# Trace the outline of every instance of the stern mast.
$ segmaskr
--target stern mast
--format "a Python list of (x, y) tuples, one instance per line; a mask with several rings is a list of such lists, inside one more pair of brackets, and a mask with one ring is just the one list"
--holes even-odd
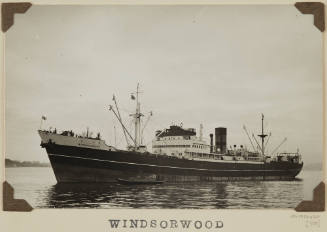
[(264, 142), (265, 138), (267, 135), (268, 134), (264, 134), (264, 126), (263, 124), (264, 120), (264, 116), (262, 113), (262, 120), (261, 118), (262, 122), (262, 129), (261, 134), (258, 135), (261, 139), (262, 144), (261, 147), (262, 156), (264, 157)]

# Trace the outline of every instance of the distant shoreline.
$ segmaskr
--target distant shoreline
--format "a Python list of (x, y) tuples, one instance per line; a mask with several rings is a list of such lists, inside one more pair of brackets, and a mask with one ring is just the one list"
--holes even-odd
[(36, 168), (51, 168), (51, 165), (47, 166), (7, 166), (4, 168), (23, 168), (30, 167), (33, 168), (31, 167)]
[(20, 161), (8, 159), (5, 159), (5, 168), (25, 167), (51, 167), (50, 163), (42, 163), (38, 161)]

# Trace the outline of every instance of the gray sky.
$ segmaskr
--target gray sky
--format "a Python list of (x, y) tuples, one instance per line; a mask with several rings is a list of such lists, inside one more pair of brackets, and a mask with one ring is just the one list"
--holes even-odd
[(69, 129), (82, 133), (88, 125), (94, 132), (100, 131), (107, 143), (114, 144), (113, 128), (116, 124), (118, 148), (125, 146), (121, 129), (107, 106), (112, 103), (112, 94), (116, 94), (127, 128), (131, 126), (129, 115), (133, 110), (135, 102), (130, 99), (130, 93), (134, 91), (138, 81), (143, 92), (141, 99), (144, 115), (152, 110), (154, 114), (145, 131), (145, 143), (150, 145), (155, 130), (166, 128), (173, 122), (198, 129), (201, 122), (204, 126), (204, 137), (213, 132), (215, 127), (224, 126), (228, 128), (228, 144), (246, 144), (250, 146), (242, 127), (244, 123), (252, 133), (258, 134), (260, 129), (260, 113), (265, 113), (265, 127), (273, 133), (268, 150), (272, 151), (285, 136), (289, 139), (280, 151), (295, 151), (299, 147), (305, 163), (321, 163), (322, 155), (322, 34), (313, 24), (313, 15), (302, 15), (293, 5), (267, 6), (159, 6), (153, 7), (125, 6), (32, 6), (24, 15), (16, 14), (14, 26), (6, 33), (6, 151), (8, 159), (48, 161), (45, 150), (41, 149), (37, 131), (42, 115), (47, 115), (46, 128), (55, 127), (60, 130)]

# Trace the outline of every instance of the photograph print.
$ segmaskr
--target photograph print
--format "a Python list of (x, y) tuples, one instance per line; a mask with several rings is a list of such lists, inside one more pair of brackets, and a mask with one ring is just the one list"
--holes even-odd
[(312, 200), (314, 188), (322, 181), (323, 159), (323, 40), (321, 28), (315, 26), (312, 14), (303, 14), (294, 4), (286, 5), (65, 5), (31, 5), (23, 14), (15, 14), (15, 22), (5, 33), (5, 180), (15, 190), (15, 198), (24, 200), (33, 208), (69, 208), (232, 209), (294, 209), (304, 200)]

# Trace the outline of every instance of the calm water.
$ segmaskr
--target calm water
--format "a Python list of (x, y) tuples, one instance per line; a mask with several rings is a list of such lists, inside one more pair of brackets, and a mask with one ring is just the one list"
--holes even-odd
[(6, 180), (15, 188), (15, 198), (22, 198), (26, 200), (35, 208), (69, 208), (73, 207), (84, 208), (88, 207), (93, 208), (214, 208), (218, 209), (223, 208), (294, 208), (298, 203), (304, 199), (312, 199), (312, 189), (322, 180), (322, 175), (321, 171), (302, 171), (297, 180), (293, 181), (243, 181), (211, 183), (165, 183), (161, 185), (145, 185), (131, 186), (116, 184), (56, 184), (53, 172), (51, 168), (6, 168)]

